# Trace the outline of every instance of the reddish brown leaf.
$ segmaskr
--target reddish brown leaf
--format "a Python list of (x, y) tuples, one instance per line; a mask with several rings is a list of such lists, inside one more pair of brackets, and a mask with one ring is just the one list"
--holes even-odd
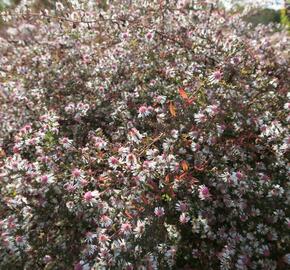
[(125, 215), (130, 219), (134, 219), (133, 218), (126, 209), (125, 211)]
[(170, 182), (170, 175), (168, 173), (165, 178), (165, 182), (168, 183)]
[(182, 180), (182, 179), (186, 178), (187, 174), (186, 172), (177, 177), (178, 180)]
[(4, 150), (0, 148), (0, 158), (2, 158), (6, 156), (6, 154)]
[(176, 117), (176, 108), (174, 104), (172, 103), (174, 102), (170, 102), (169, 105), (169, 110), (172, 116), (175, 117)]
[(189, 100), (189, 98), (187, 94), (183, 88), (179, 88), (179, 93), (182, 98), (187, 101)]
[(145, 195), (141, 195), (141, 198), (144, 204), (147, 205), (149, 204), (149, 202)]
[(182, 161), (181, 162), (181, 166), (184, 172), (188, 171), (189, 167), (188, 163), (184, 160)]

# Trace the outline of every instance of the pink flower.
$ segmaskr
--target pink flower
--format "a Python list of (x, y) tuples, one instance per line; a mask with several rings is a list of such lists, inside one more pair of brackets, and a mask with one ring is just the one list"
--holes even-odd
[(288, 218), (287, 217), (286, 222), (288, 229), (290, 229), (290, 218)]
[(127, 155), (126, 159), (126, 163), (128, 167), (135, 166), (137, 165), (137, 159), (135, 155), (131, 153)]
[(51, 260), (52, 262), (52, 257), (49, 255), (45, 255), (43, 259), (44, 263), (46, 263), (46, 264), (50, 262)]
[(80, 179), (80, 183), (82, 187), (84, 187), (88, 185), (88, 181), (85, 179)]
[(75, 186), (72, 184), (68, 183), (64, 185), (64, 187), (67, 191), (71, 193), (75, 191), (76, 190), (76, 186)]
[(31, 132), (32, 130), (32, 128), (30, 124), (28, 124), (26, 125), (20, 129), (20, 132), (25, 134)]
[(163, 207), (156, 207), (154, 210), (154, 214), (158, 217), (163, 217), (161, 216), (165, 215), (165, 211)]
[(93, 136), (92, 139), (93, 142), (95, 146), (98, 150), (102, 150), (102, 149), (106, 148), (107, 143), (100, 137)]
[(185, 213), (182, 213), (179, 218), (180, 223), (184, 224), (187, 223), (190, 219), (188, 216), (187, 217)]
[(101, 226), (108, 227), (111, 225), (112, 225), (113, 221), (112, 222), (111, 218), (106, 215), (102, 215), (100, 218), (100, 222)]
[(108, 235), (104, 234), (100, 234), (98, 238), (99, 243), (102, 244), (107, 245), (109, 243), (110, 239)]
[(200, 112), (195, 114), (194, 115), (195, 121), (198, 123), (202, 123), (206, 122), (207, 118), (207, 117), (204, 113)]
[(88, 191), (90, 192), (86, 192), (84, 196), (84, 199), (88, 202), (92, 200), (93, 198), (92, 192)]
[(158, 95), (160, 96), (155, 97), (155, 101), (158, 103), (163, 104), (166, 102), (166, 98), (168, 97), (164, 96)]
[(205, 110), (209, 115), (211, 117), (215, 116), (219, 111), (219, 107), (216, 105), (209, 105)]
[(18, 246), (22, 246), (22, 247), (26, 246), (27, 242), (26, 242), (24, 237), (22, 236), (17, 235), (15, 238), (15, 241)]
[(42, 175), (44, 176), (40, 176), (42, 177), (40, 178), (42, 183), (45, 184), (47, 184), (48, 180), (48, 176), (46, 175)]
[(132, 225), (129, 223), (123, 223), (121, 226), (120, 232), (123, 234), (127, 235), (131, 234), (132, 230)]
[(263, 253), (263, 254), (265, 257), (269, 257), (270, 256), (270, 252), (269, 249), (265, 249)]
[(154, 36), (154, 32), (153, 31), (149, 31), (145, 36), (145, 38), (147, 42), (151, 42), (153, 40)]
[(73, 141), (67, 138), (68, 137), (64, 137), (59, 139), (59, 143), (65, 148), (71, 148), (72, 146)]
[(89, 203), (93, 203), (97, 202), (96, 199), (97, 198), (99, 197), (99, 192), (97, 191), (89, 191), (84, 194), (84, 198), (85, 202)]
[(192, 253), (193, 258), (198, 258), (200, 253), (199, 250), (195, 249), (194, 250), (193, 248)]
[(54, 179), (52, 175), (42, 175), (39, 180), (43, 185), (50, 184), (54, 182)]
[(20, 152), (20, 148), (19, 147), (15, 145), (13, 148), (13, 153), (17, 154), (18, 153)]
[(36, 138), (32, 138), (27, 140), (27, 145), (36, 145), (37, 141), (37, 139)]
[(42, 163), (48, 163), (49, 161), (49, 157), (47, 156), (42, 156), (38, 157), (38, 160)]
[(72, 175), (74, 178), (78, 178), (81, 177), (82, 173), (81, 170), (80, 170), (76, 168), (72, 170)]
[(201, 185), (198, 190), (199, 192), (199, 198), (202, 200), (206, 200), (210, 198), (211, 196), (211, 195), (208, 188), (204, 185)]
[(221, 71), (219, 70), (218, 70), (214, 72), (213, 71), (212, 75), (209, 76), (209, 81), (212, 83), (219, 83), (217, 82), (221, 81), (223, 75)]
[(23, 241), (23, 237), (21, 236), (17, 236), (16, 235), (15, 240), (17, 243), (22, 243)]
[(144, 135), (141, 134), (136, 128), (132, 128), (128, 133), (128, 136), (129, 140), (130, 140), (136, 143), (140, 143), (140, 142), (144, 136)]
[(130, 35), (129, 32), (123, 32), (120, 37), (122, 38), (120, 39), (127, 40), (128, 39)]
[(76, 264), (75, 263), (74, 270), (83, 270), (83, 268), (80, 262), (76, 263), (78, 264)]
[(175, 207), (177, 211), (182, 212), (186, 212), (188, 209), (188, 204), (186, 202), (178, 201), (180, 202), (176, 203), (176, 207)]
[(83, 61), (85, 64), (89, 63), (91, 59), (90, 55), (86, 54), (84, 54), (83, 57)]
[(143, 118), (149, 115), (150, 115), (151, 111), (152, 108), (150, 107), (148, 107), (144, 105), (140, 107), (139, 106), (138, 113), (139, 111), (138, 118)]
[(112, 156), (108, 159), (109, 166), (115, 169), (118, 167), (119, 163), (119, 161), (116, 157)]
[(221, 80), (222, 76), (222, 73), (219, 71), (215, 71), (213, 74), (215, 80)]

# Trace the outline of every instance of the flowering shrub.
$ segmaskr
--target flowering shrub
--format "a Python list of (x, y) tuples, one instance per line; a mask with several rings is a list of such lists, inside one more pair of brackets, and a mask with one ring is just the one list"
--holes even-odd
[[(289, 82), (288, 36), (277, 26), (251, 28), (236, 15), (230, 17), (211, 5), (195, 5), (188, 1), (123, 1), (112, 4), (70, 1), (70, 8), (57, 3), (55, 10), (37, 12), (20, 6), (14, 13), (3, 13), (2, 17), (7, 26), (5, 35), (0, 40), (1, 55), (0, 62), (1, 115), (0, 206), (0, 269), (265, 269), (286, 269), (290, 263), (289, 244), (290, 215), (289, 206), (290, 201), (288, 160), (290, 139), (288, 130), (290, 105)], [(273, 44), (270, 37), (276, 30), (281, 30), (279, 43)]]

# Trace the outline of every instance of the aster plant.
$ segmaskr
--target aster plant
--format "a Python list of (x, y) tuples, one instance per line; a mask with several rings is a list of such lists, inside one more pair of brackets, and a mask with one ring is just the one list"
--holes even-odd
[[(286, 269), (290, 265), (289, 160), (289, 59), (289, 38), (280, 25), (258, 26), (254, 28), (242, 21), (240, 14), (228, 15), (214, 5), (203, 1), (69, 1), (64, 5), (57, 2), (54, 9), (37, 11), (27, 5), (1, 13), (6, 26), (0, 41), (0, 87), (1, 91), (0, 128), (0, 269), (178, 269)], [(279, 43), (272, 42), (271, 36), (279, 30)]]

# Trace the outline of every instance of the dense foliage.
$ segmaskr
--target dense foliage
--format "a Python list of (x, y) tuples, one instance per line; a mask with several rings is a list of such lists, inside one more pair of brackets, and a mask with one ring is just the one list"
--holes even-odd
[[(71, 0), (70, 9), (57, 2), (55, 10), (36, 12), (20, 6), (11, 14), (7, 12), (1, 15), (8, 27), (0, 41), (0, 88), (1, 92), (0, 129), (1, 156), (0, 161), (0, 269), (240, 269), (286, 269), (290, 261), (289, 245), (290, 239), (290, 203), (288, 159), (290, 138), (289, 133), (289, 38), (278, 25), (250, 27), (237, 15), (229, 16), (212, 5), (194, 5), (189, 1), (122, 1), (109, 4), (93, 1), (83, 4)], [(279, 42), (272, 41), (279, 30)]]

